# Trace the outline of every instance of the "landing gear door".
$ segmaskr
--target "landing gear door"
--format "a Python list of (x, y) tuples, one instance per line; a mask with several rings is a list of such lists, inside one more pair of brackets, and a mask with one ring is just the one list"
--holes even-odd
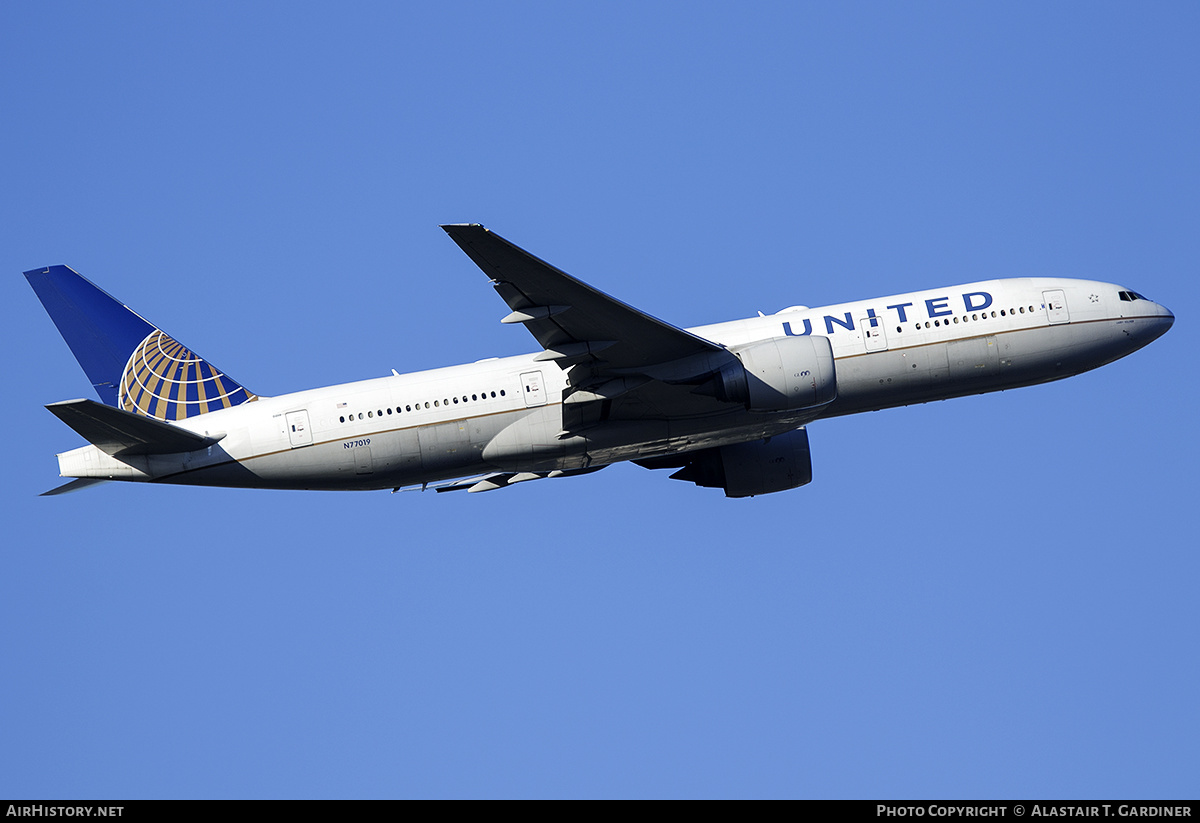
[(522, 373), (521, 378), (525, 402), (527, 407), (534, 407), (546, 404), (546, 394), (541, 371)]
[(885, 351), (889, 348), (882, 318), (869, 316), (860, 319), (860, 327), (863, 333), (863, 338), (867, 352)]
[(301, 410), (286, 413), (285, 420), (289, 439), (292, 449), (312, 444), (313, 438), (309, 422), (309, 418), (306, 410)]
[(1069, 323), (1069, 315), (1065, 298), (1065, 292), (1062, 290), (1053, 290), (1042, 292), (1050, 325), (1066, 323)]

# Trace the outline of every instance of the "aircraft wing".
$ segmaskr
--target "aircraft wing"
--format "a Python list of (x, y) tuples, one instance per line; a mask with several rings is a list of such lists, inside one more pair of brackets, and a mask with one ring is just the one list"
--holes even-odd
[(572, 370), (570, 377), (573, 386), (595, 385), (622, 375), (644, 374), (658, 376), (654, 367), (677, 361), (705, 361), (689, 370), (710, 372), (734, 357), (719, 345), (646, 314), (578, 280), (534, 256), (478, 224), (442, 225), (443, 229), (492, 280), (496, 290), (512, 311), (502, 322), (523, 323), (545, 350), (537, 359), (554, 361), (565, 367), (581, 364), (590, 366), (585, 370)]

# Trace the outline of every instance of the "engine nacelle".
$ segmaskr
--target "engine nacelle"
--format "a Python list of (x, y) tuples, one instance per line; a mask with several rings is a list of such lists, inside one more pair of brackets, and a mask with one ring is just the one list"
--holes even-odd
[(835, 399), (837, 390), (833, 353), (827, 337), (806, 335), (774, 338), (732, 350), (741, 363), (724, 367), (716, 377), (715, 395), (723, 401), (743, 403), (748, 410), (758, 412), (776, 412), (805, 409), (824, 405)]
[(809, 484), (812, 479), (811, 458), (807, 433), (803, 428), (767, 439), (695, 452), (685, 467), (671, 476), (675, 479), (687, 480), (703, 487), (723, 488), (727, 497), (739, 498), (787, 490)]

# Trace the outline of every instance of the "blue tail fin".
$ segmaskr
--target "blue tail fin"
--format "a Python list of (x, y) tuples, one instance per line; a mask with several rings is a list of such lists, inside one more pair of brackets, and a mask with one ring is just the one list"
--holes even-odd
[(104, 403), (159, 420), (178, 420), (258, 399), (254, 395), (111, 296), (66, 266), (54, 266), (25, 272), (26, 277)]

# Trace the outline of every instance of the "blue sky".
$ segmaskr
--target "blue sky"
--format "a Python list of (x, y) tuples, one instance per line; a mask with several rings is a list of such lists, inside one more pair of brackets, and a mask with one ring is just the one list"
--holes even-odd
[[(0, 10), (2, 292), (7, 448), (0, 583), (0, 796), (67, 798), (449, 796), (1195, 797), (1200, 789), (1200, 691), (1194, 362), (1200, 226), (1200, 12), (1194, 3), (461, 4), (6, 3)], [(1002, 276), (1079, 276), (1124, 284), (1174, 309), (1176, 328), (1148, 348), (1101, 370), (1051, 385), (813, 424), (814, 483), (801, 489), (740, 502), (631, 466), (483, 495), (264, 492), (118, 485), (39, 500), (58, 481), (54, 454), (82, 443), (41, 405), (90, 394), (90, 386), (19, 272), (39, 265), (69, 264), (261, 395), (534, 350), (530, 336), (497, 322), (508, 310), (437, 224), (478, 221), (578, 277), (673, 324), (689, 325)]]

